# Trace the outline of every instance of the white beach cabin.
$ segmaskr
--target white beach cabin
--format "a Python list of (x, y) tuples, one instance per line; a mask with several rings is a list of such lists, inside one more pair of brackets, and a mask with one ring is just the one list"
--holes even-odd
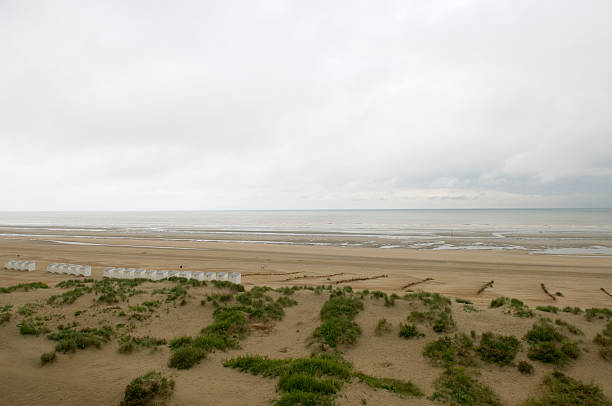
[(155, 279), (156, 275), (156, 271), (154, 270), (145, 270), (145, 273), (144, 278), (150, 280), (157, 280)]
[(26, 261), (20, 260), (16, 260), (13, 265), (13, 269), (16, 270), (21, 270), (22, 264), (22, 263)]
[(166, 270), (161, 270), (157, 271), (157, 279), (155, 280), (163, 280), (168, 278), (168, 271)]
[(58, 273), (63, 274), (68, 273), (69, 264), (65, 264), (61, 263), (63, 264), (59, 264), (58, 269)]
[(217, 274), (217, 280), (222, 281), (228, 281), (228, 273), (226, 272), (220, 272), (218, 273)]
[(212, 281), (216, 280), (217, 277), (215, 272), (206, 272), (205, 276), (205, 280), (208, 281)]
[(203, 272), (201, 272), (197, 271), (192, 274), (192, 279), (198, 280), (199, 281), (203, 281), (205, 280), (205, 276)]
[(236, 272), (234, 272), (229, 275), (229, 281), (234, 284), (241, 284), (241, 274)]
[(125, 269), (122, 273), (122, 279), (134, 279), (134, 273), (135, 269), (133, 268), (127, 268), (129, 269)]
[(81, 273), (82, 275), (88, 277), (86, 276), (91, 276), (91, 266), (89, 265), (85, 265), (81, 267)]
[(172, 271), (168, 271), (168, 278), (177, 277), (178, 277), (179, 272), (175, 270), (170, 270)]
[(80, 273), (80, 267), (77, 265), (70, 264), (68, 267), (68, 271), (67, 273), (71, 275), (79, 275)]
[(51, 273), (55, 273), (56, 271), (56, 263), (52, 263), (47, 265), (47, 271)]
[(103, 277), (106, 278), (112, 278), (113, 276), (113, 272), (115, 268), (113, 267), (108, 267), (103, 270)]
[(14, 266), (15, 260), (9, 260), (5, 263), (4, 268), (10, 270), (14, 269)]
[(141, 279), (145, 278), (145, 272), (147, 272), (143, 269), (138, 269), (134, 271), (134, 278), (137, 279)]
[(191, 279), (192, 275), (193, 274), (189, 271), (181, 271), (178, 276), (182, 278), (189, 279), (187, 280)]
[(118, 267), (120, 268), (115, 268), (114, 273), (114, 277), (118, 279), (123, 279), (124, 277), (124, 272), (126, 269), (127, 268)]

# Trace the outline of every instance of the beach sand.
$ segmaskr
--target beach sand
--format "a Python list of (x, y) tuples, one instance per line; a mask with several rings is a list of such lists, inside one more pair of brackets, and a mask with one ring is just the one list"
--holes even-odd
[[(461, 333), (490, 331), (522, 337), (537, 318), (523, 319), (503, 314), (502, 309), (489, 309), (488, 304), (494, 297), (505, 296), (520, 299), (533, 309), (541, 305), (592, 307), (612, 307), (612, 299), (599, 288), (612, 292), (612, 257), (530, 255), (523, 252), (489, 251), (443, 251), (347, 247), (165, 241), (145, 239), (60, 238), (79, 245), (59, 244), (46, 237), (2, 237), (0, 241), (0, 261), (24, 259), (37, 261), (37, 272), (0, 271), (0, 287), (39, 281), (52, 286), (71, 277), (44, 272), (48, 263), (57, 262), (92, 265), (92, 278), (101, 279), (103, 268), (111, 266), (199, 271), (241, 271), (243, 283), (247, 290), (253, 286), (334, 285), (404, 294), (406, 285), (432, 278), (409, 288), (415, 291), (437, 292), (452, 298), (469, 299), (480, 312), (464, 312), (463, 305), (453, 302), (453, 316)], [(279, 396), (275, 390), (276, 380), (248, 375), (222, 366), (222, 360), (248, 353), (283, 358), (309, 355), (311, 350), (306, 344), (307, 338), (320, 322), (319, 312), (328, 295), (299, 290), (293, 295), (299, 305), (286, 309), (286, 316), (269, 329), (255, 331), (241, 343), (241, 349), (214, 353), (190, 370), (180, 371), (166, 367), (170, 351), (166, 345), (154, 352), (143, 350), (128, 355), (118, 354), (115, 340), (101, 347), (58, 356), (56, 361), (41, 368), (39, 357), (44, 352), (51, 351), (55, 343), (44, 337), (21, 336), (16, 326), (23, 317), (16, 310), (27, 303), (45, 303), (46, 298), (66, 290), (54, 287), (26, 292), (18, 291), (0, 295), (0, 306), (14, 305), (12, 320), (0, 326), (0, 382), (3, 388), (3, 404), (12, 405), (106, 405), (119, 403), (130, 380), (152, 369), (160, 370), (174, 377), (177, 389), (169, 404), (184, 405), (268, 405)], [(398, 299), (394, 307), (384, 307), (382, 301), (365, 299), (365, 309), (354, 319), (364, 331), (355, 346), (345, 349), (344, 356), (360, 370), (368, 374), (414, 381), (429, 396), (434, 390), (433, 383), (443, 369), (432, 365), (421, 355), (426, 342), (436, 339), (438, 335), (427, 329), (425, 339), (405, 340), (397, 336), (398, 326), (410, 312), (410, 303)], [(193, 335), (212, 322), (212, 307), (199, 305), (215, 288), (201, 287), (189, 290), (192, 297), (185, 306), (164, 305), (156, 317), (136, 325), (132, 335), (161, 337), (169, 340), (180, 335)], [(587, 322), (583, 316), (564, 313), (554, 314), (536, 312), (543, 316), (560, 318), (576, 325), (584, 331), (582, 355), (562, 370), (571, 377), (600, 385), (607, 396), (612, 396), (612, 364), (601, 359), (592, 338), (603, 329), (604, 321)], [(541, 378), (554, 368), (535, 361), (534, 376), (523, 376), (513, 367), (499, 367), (481, 363), (481, 381), (492, 387), (505, 404), (514, 404), (538, 393)], [(103, 321), (113, 325), (126, 320), (100, 311), (100, 305), (92, 305), (92, 295), (85, 295), (72, 304), (41, 308), (38, 314), (49, 316), (49, 328), (77, 321), (80, 327), (98, 327)], [(381, 404), (434, 404), (425, 398), (416, 399), (370, 388), (354, 380), (344, 387), (337, 399), (338, 405)], [(130, 299), (130, 305), (150, 299), (153, 289), (172, 286), (172, 282), (147, 283), (138, 287), (146, 292)], [(394, 333), (376, 337), (373, 329), (383, 316), (394, 325)], [(541, 288), (542, 282), (551, 293), (560, 292), (564, 295), (553, 300)], [(481, 285), (493, 280), (494, 286), (477, 295)], [(516, 361), (527, 359), (525, 342)], [(379, 278), (342, 283), (352, 278)], [(76, 310), (88, 310), (83, 315), (74, 316)]]

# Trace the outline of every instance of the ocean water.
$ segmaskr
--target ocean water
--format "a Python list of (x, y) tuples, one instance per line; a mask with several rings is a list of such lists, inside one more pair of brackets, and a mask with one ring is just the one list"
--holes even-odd
[(432, 249), (500, 249), (509, 250), (522, 249), (551, 254), (564, 254), (563, 249), (572, 249), (571, 254), (578, 253), (608, 255), (612, 254), (612, 209), (480, 209), (476, 210), (298, 210), (276, 211), (178, 211), (148, 212), (0, 212), (0, 234), (27, 235), (31, 233), (55, 236), (68, 232), (73, 235), (112, 234), (116, 239), (124, 235), (142, 234), (152, 238), (172, 240), (215, 241), (325, 245), (368, 246), (388, 249), (399, 248)]

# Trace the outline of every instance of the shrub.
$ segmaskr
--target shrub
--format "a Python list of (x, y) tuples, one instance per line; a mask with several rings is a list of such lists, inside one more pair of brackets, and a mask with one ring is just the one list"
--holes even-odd
[(417, 328), (414, 324), (400, 324), (400, 327), (399, 336), (404, 338), (406, 339), (422, 337), (425, 335), (421, 333), (420, 333)]
[(40, 358), (41, 362), (42, 365), (46, 365), (47, 363), (51, 362), (56, 359), (56, 354), (54, 350), (53, 352), (51, 352), (43, 353)]
[(562, 309), (563, 312), (571, 313), (577, 315), (582, 313), (583, 312), (581, 308), (579, 307), (570, 307), (568, 306)]
[(466, 334), (461, 333), (453, 336), (444, 336), (435, 341), (427, 343), (424, 349), (423, 355), (428, 358), (436, 364), (449, 366), (457, 364), (465, 366), (473, 366), (476, 364), (473, 358), (473, 342)]
[(410, 395), (416, 397), (422, 397), (423, 393), (416, 385), (409, 381), (387, 378), (378, 378), (366, 375), (362, 373), (356, 373), (355, 376), (363, 383), (373, 388), (377, 388), (404, 395)]
[(58, 342), (56, 346), (56, 350), (65, 353), (70, 352), (74, 352), (78, 349), (84, 349), (88, 347), (93, 346), (100, 348), (101, 344), (108, 342), (115, 333), (109, 326), (104, 326), (99, 329), (86, 328), (79, 330), (75, 330), (71, 328), (64, 328), (55, 333), (49, 334), (47, 338)]
[(387, 333), (392, 331), (392, 326), (384, 317), (383, 319), (379, 319), (379, 320), (375, 329), (375, 333), (377, 336), (381, 336), (382, 334)]
[(537, 306), (536, 309), (537, 310), (544, 312), (554, 313), (556, 314), (559, 310), (560, 309), (555, 306), (550, 306)]
[(534, 369), (532, 365), (529, 363), (525, 361), (520, 361), (518, 364), (517, 368), (518, 370), (521, 374), (530, 375), (532, 374)]
[(547, 363), (551, 363), (557, 365), (565, 365), (569, 359), (576, 359), (579, 355), (580, 351), (576, 342), (569, 342), (565, 336), (556, 330), (554, 326), (547, 320), (543, 319), (533, 325), (532, 329), (528, 331), (524, 338), (530, 345), (528, 352), (528, 357), (532, 360), (538, 360)]
[(569, 332), (575, 335), (584, 335), (584, 332), (577, 327), (560, 319), (556, 319), (554, 324), (565, 327)]
[(49, 288), (49, 286), (41, 282), (35, 282), (31, 283), (24, 283), (7, 287), (0, 287), (0, 293), (11, 293), (14, 291), (18, 290), (22, 290), (26, 292), (30, 290), (39, 289), (45, 289)]
[(128, 335), (120, 338), (118, 344), (118, 353), (131, 353), (133, 350), (143, 348), (150, 348), (154, 349), (158, 346), (163, 345), (167, 343), (165, 339), (155, 338), (147, 336), (141, 337), (133, 337)]
[(492, 300), (489, 307), (492, 308), (498, 308), (503, 306), (510, 300), (506, 297), (499, 297)]
[(435, 382), (436, 391), (432, 395), (432, 400), (439, 400), (444, 401), (452, 405), (481, 406), (501, 405), (501, 402), (497, 395), (488, 387), (466, 374), (464, 369), (460, 367), (455, 367), (451, 368), (447, 368), (439, 378)]
[(324, 320), (323, 323), (315, 329), (312, 335), (313, 338), (326, 344), (332, 348), (336, 348), (340, 345), (350, 345), (354, 344), (361, 333), (361, 329), (359, 325), (351, 320), (340, 317)]
[(49, 332), (49, 329), (45, 326), (43, 321), (39, 320), (25, 319), (18, 325), (20, 334), (25, 335), (33, 335), (37, 336)]
[(200, 362), (200, 360), (206, 357), (206, 351), (200, 348), (199, 348), (190, 345), (181, 347), (173, 351), (168, 363), (168, 367), (179, 369), (188, 369)]
[(457, 298), (455, 299), (456, 303), (464, 304), (468, 304), (469, 305), (474, 304), (470, 301), (465, 299)]
[(354, 318), (363, 308), (363, 301), (357, 298), (345, 296), (337, 296), (339, 297), (334, 297), (325, 302), (320, 312), (320, 316), (322, 320), (327, 320), (333, 318), (342, 317), (350, 319)]
[(123, 400), (119, 406), (151, 406), (163, 404), (171, 397), (175, 384), (172, 379), (164, 377), (159, 372), (151, 371), (146, 374), (131, 381), (126, 387)]
[(611, 310), (607, 308), (591, 308), (585, 310), (585, 318), (589, 321), (591, 321), (596, 318), (597, 319), (604, 319), (609, 320), (612, 316), (612, 310)]
[(543, 395), (538, 399), (530, 398), (522, 404), (525, 406), (550, 406), (597, 405), (608, 406), (612, 405), (612, 401), (605, 396), (599, 386), (586, 384), (571, 378), (558, 371), (557, 370), (543, 379)]
[(600, 350), (600, 355), (603, 359), (608, 360), (612, 360), (612, 322), (608, 322), (606, 326), (602, 332), (597, 334), (594, 340), (594, 342), (602, 347)]
[(511, 364), (520, 348), (520, 342), (515, 336), (509, 336), (497, 335), (490, 332), (487, 332), (482, 334), (479, 347), (475, 350), (479, 353), (481, 359), (486, 362), (493, 363), (503, 366)]

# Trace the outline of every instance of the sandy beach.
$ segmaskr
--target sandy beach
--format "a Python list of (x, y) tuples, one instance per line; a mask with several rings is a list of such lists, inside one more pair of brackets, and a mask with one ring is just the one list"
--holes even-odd
[[(376, 290), (403, 295), (407, 290), (437, 292), (453, 299), (459, 297), (473, 302), (478, 312), (467, 312), (453, 300), (452, 308), (458, 331), (467, 333), (490, 331), (522, 337), (537, 319), (513, 317), (487, 305), (500, 295), (520, 299), (531, 308), (545, 305), (611, 308), (612, 300), (600, 288), (612, 293), (612, 257), (534, 255), (509, 251), (445, 251), (292, 245), (162, 241), (135, 236), (129, 238), (111, 239), (92, 236), (84, 238), (9, 237), (0, 238), (0, 260), (25, 259), (37, 261), (37, 272), (0, 271), (0, 286), (5, 287), (20, 283), (43, 282), (52, 288), (0, 294), (0, 306), (13, 305), (12, 319), (0, 327), (0, 380), (3, 384), (5, 404), (16, 405), (63, 404), (119, 404), (128, 381), (152, 369), (160, 370), (175, 378), (176, 390), (170, 405), (265, 405), (278, 398), (275, 380), (241, 373), (223, 366), (221, 361), (244, 354), (266, 355), (272, 358), (289, 358), (310, 355), (307, 338), (320, 322), (319, 312), (328, 295), (305, 290), (294, 293), (297, 306), (287, 308), (285, 317), (263, 330), (253, 330), (237, 350), (217, 351), (191, 369), (183, 371), (167, 367), (170, 350), (164, 345), (154, 352), (145, 349), (128, 355), (118, 353), (114, 339), (99, 349), (89, 349), (70, 354), (58, 354), (56, 361), (41, 367), (40, 354), (53, 349), (54, 343), (41, 335), (37, 337), (20, 335), (16, 325), (24, 318), (16, 310), (27, 303), (44, 304), (49, 297), (66, 291), (54, 285), (71, 277), (44, 272), (48, 263), (59, 262), (91, 265), (93, 279), (102, 279), (102, 268), (111, 266), (198, 271), (241, 271), (243, 284), (247, 290), (255, 286), (331, 285), (335, 287), (350, 286), (355, 290)], [(430, 330), (419, 340), (405, 340), (397, 337), (397, 328), (410, 312), (410, 304), (399, 299), (394, 307), (385, 307), (381, 301), (367, 298), (364, 309), (355, 319), (363, 331), (356, 344), (344, 350), (344, 357), (360, 370), (369, 374), (413, 381), (428, 395), (434, 391), (434, 382), (441, 372), (421, 355), (425, 343), (439, 336)], [(189, 289), (190, 298), (184, 306), (164, 304), (152, 319), (136, 323), (131, 334), (171, 339), (183, 335), (193, 335), (212, 322), (212, 307), (199, 304), (216, 289), (209, 286)], [(603, 321), (586, 321), (584, 317), (561, 312), (552, 316), (570, 322), (584, 331), (581, 356), (562, 370), (571, 377), (600, 385), (607, 396), (612, 396), (612, 364), (601, 359), (592, 338), (605, 326)], [(493, 388), (504, 404), (515, 404), (540, 391), (540, 380), (552, 367), (535, 361), (535, 375), (523, 376), (514, 368), (483, 364), (481, 381)], [(112, 313), (104, 313), (88, 294), (70, 304), (59, 306), (41, 306), (37, 314), (46, 316), (50, 328), (76, 321), (80, 327), (119, 324), (122, 318)], [(335, 402), (341, 405), (375, 404), (434, 404), (426, 398), (403, 397), (353, 381), (344, 386)], [(138, 288), (144, 292), (129, 299), (129, 305), (149, 300), (155, 288), (172, 286), (172, 282), (145, 283)], [(394, 327), (394, 332), (381, 337), (374, 334), (376, 323), (384, 316)], [(550, 292), (561, 292), (554, 301), (540, 288), (543, 282)], [(526, 346), (524, 342), (516, 361), (526, 359)], [(490, 280), (494, 285), (478, 294), (478, 290)], [(78, 310), (87, 310), (81, 316), (74, 316)], [(551, 316), (538, 310), (537, 316)], [(355, 278), (374, 278), (351, 282)], [(118, 303), (124, 309), (128, 303)]]

